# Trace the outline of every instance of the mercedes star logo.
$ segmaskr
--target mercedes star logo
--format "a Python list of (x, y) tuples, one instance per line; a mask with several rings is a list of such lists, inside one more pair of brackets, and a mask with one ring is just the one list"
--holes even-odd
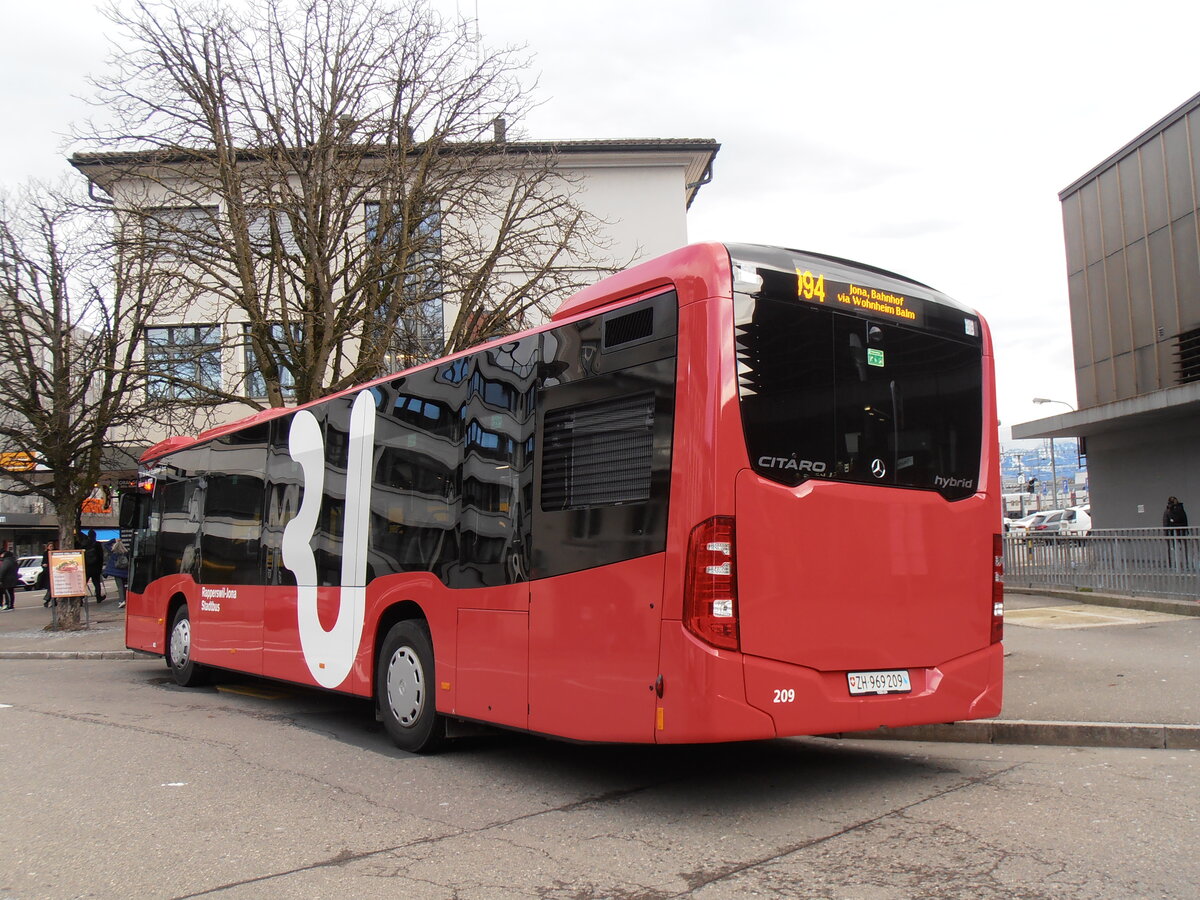
[(883, 478), (886, 473), (886, 467), (884, 463), (881, 459), (877, 458), (871, 462), (871, 473), (877, 478)]

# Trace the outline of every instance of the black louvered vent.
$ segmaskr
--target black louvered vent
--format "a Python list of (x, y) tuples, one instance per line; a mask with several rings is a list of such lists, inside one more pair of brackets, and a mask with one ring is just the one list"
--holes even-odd
[(565, 510), (645, 501), (650, 497), (654, 414), (654, 395), (650, 392), (556, 410), (545, 415), (541, 502), (543, 510)]
[(1179, 369), (1179, 384), (1185, 384), (1200, 381), (1200, 328), (1182, 333), (1178, 336), (1177, 351)]
[(648, 337), (653, 333), (653, 307), (646, 307), (637, 311), (607, 320), (604, 325), (603, 348), (607, 349)]

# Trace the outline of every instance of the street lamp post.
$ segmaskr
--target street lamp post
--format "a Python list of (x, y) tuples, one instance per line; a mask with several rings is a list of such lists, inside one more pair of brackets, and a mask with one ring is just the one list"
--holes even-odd
[[(1052, 474), (1052, 493), (1054, 508), (1057, 509), (1059, 505), (1058, 500), (1056, 465), (1056, 458), (1054, 442), (1054, 437), (1050, 436), (1050, 450)], [(1035, 397), (1032, 402), (1036, 404), (1057, 403), (1066, 406), (1073, 411), (1075, 411), (1074, 406), (1064, 401), (1060, 401), (1048, 398)]]

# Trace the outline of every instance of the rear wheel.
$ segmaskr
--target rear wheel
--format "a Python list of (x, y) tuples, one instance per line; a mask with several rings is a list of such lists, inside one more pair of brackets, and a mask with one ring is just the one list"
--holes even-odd
[(400, 748), (413, 753), (428, 753), (437, 750), (445, 740), (445, 721), (436, 711), (433, 687), (435, 675), (432, 643), (426, 623), (420, 620), (407, 620), (398, 623), (390, 629), (383, 643), (377, 665), (376, 688), (381, 718), (392, 740)]
[(187, 687), (203, 684), (207, 679), (207, 670), (192, 659), (192, 635), (187, 605), (181, 605), (175, 614), (168, 640), (166, 660), (174, 678), (179, 685)]

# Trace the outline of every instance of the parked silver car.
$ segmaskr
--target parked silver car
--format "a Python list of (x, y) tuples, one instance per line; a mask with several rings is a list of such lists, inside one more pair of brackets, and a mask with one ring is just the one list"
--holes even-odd
[(1016, 519), (1006, 520), (1004, 524), (1006, 532), (1017, 534), (1022, 534), (1026, 533), (1031, 524), (1040, 516), (1044, 516), (1044, 513), (1032, 513)]
[(1029, 536), (1040, 537), (1055, 535), (1068, 535), (1077, 537), (1090, 533), (1091, 527), (1090, 506), (1045, 511), (1028, 526)]
[(1051, 510), (1046, 511), (1029, 526), (1029, 532), (1031, 536), (1040, 537), (1059, 533), (1062, 527), (1066, 510)]

